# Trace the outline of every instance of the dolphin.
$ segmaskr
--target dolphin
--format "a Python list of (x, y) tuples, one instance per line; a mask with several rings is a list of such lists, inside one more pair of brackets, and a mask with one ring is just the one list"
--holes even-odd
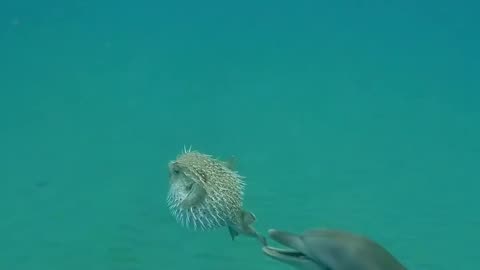
[(292, 250), (280, 249), (265, 245), (262, 249), (265, 254), (274, 259), (294, 267), (299, 270), (407, 270), (398, 260), (385, 249), (377, 243), (367, 238), (345, 231), (325, 229), (314, 229), (305, 231), (303, 234), (296, 234), (284, 231), (273, 229), (269, 229), (268, 234), (273, 240), (291, 249)]

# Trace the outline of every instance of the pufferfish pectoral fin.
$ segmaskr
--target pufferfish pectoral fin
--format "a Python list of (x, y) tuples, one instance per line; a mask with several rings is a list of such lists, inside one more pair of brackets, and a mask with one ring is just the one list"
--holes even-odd
[(194, 182), (187, 186), (188, 193), (184, 200), (182, 202), (182, 207), (187, 208), (188, 208), (199, 205), (203, 202), (207, 195), (207, 191), (206, 190), (201, 184)]

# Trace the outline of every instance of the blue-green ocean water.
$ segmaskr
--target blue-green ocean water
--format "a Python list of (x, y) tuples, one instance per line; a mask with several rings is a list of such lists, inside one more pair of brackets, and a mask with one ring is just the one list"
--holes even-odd
[(297, 232), (316, 227), (340, 228), (367, 235), (381, 243), (411, 269), (479, 269), (480, 214), (480, 65), (479, 5), (468, 1), (243, 1), (63, 1), (8, 0), (0, 2), (0, 269), (10, 270), (105, 270), (195, 269), (226, 270), (291, 269), (264, 256), (255, 240), (240, 237), (233, 242), (225, 229), (206, 233), (185, 231), (169, 214), (165, 200), (168, 187), (167, 165), (186, 145), (221, 158), (236, 155), (239, 172), (247, 178), (246, 207), (257, 215), (256, 228), (265, 234), (269, 227)]

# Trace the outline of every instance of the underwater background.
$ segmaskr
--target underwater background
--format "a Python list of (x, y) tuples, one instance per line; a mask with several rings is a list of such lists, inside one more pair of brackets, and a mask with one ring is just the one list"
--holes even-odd
[(339, 228), (366, 235), (382, 244), (410, 269), (479, 269), (480, 214), (480, 29), (479, 4), (473, 1), (272, 1), (62, 1), (3, 0), (0, 9), (0, 269), (17, 270), (68, 269), (115, 270), (180, 269), (239, 270), (292, 269), (263, 255), (257, 241), (242, 236), (232, 241), (226, 229), (209, 232), (189, 232), (176, 223), (165, 205), (168, 186), (167, 164), (186, 146), (222, 159), (235, 155), (239, 173), (246, 177), (245, 207), (257, 216), (256, 228), (265, 234), (270, 227), (295, 232), (318, 227)]

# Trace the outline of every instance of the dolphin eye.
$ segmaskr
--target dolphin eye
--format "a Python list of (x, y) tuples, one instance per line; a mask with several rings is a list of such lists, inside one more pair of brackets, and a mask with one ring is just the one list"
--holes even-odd
[(192, 183), (188, 185), (184, 188), (188, 191), (190, 191), (192, 188), (194, 183)]

